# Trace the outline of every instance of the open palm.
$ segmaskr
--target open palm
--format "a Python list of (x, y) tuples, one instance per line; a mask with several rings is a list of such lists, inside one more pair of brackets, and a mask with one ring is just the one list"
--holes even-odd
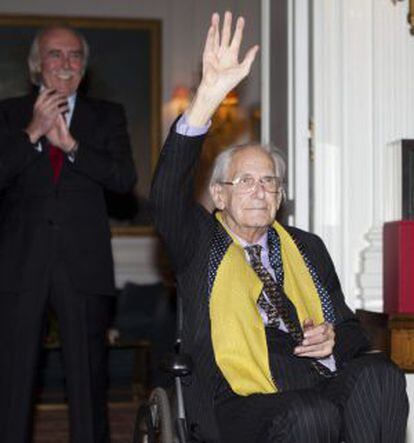
[(237, 21), (233, 37), (231, 39), (231, 32), (232, 14), (226, 11), (221, 35), (220, 35), (219, 25), (220, 19), (218, 14), (213, 14), (205, 45), (203, 56), (203, 73), (202, 84), (208, 88), (214, 87), (216, 93), (222, 95), (221, 99), (231, 90), (244, 78), (248, 75), (258, 49), (257, 45), (250, 48), (241, 62), (239, 62), (239, 52), (243, 34), (244, 24), (244, 19), (240, 16)]
[(240, 16), (237, 21), (233, 36), (231, 36), (232, 13), (226, 12), (224, 18), (221, 36), (219, 31), (220, 18), (217, 13), (213, 14), (211, 20), (211, 25), (208, 32), (203, 53), (203, 62), (202, 79), (191, 104), (188, 110), (186, 111), (187, 121), (190, 126), (197, 127), (205, 126), (211, 118), (215, 111), (227, 94), (239, 84), (249, 73), (258, 49), (257, 45), (250, 48), (241, 62), (239, 62), (239, 53), (242, 40), (244, 25), (244, 19)]

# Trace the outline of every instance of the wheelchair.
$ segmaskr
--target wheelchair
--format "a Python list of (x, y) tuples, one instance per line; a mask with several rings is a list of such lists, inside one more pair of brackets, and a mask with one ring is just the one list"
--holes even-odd
[(196, 443), (196, 441), (190, 437), (186, 419), (183, 395), (182, 390), (182, 377), (190, 374), (192, 369), (192, 362), (190, 356), (181, 352), (182, 334), (182, 307), (180, 297), (177, 297), (177, 331), (173, 354), (167, 356), (161, 365), (161, 370), (174, 376), (174, 385), (170, 392), (161, 387), (157, 387), (152, 390), (148, 399), (139, 407), (136, 418), (134, 430), (133, 443)]

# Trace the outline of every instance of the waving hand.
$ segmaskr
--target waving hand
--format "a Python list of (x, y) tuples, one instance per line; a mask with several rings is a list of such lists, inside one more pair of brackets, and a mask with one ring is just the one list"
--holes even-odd
[(233, 36), (231, 36), (232, 14), (226, 11), (221, 34), (219, 28), (220, 22), (220, 18), (217, 13), (213, 14), (211, 20), (211, 25), (208, 31), (203, 54), (203, 60), (202, 79), (194, 99), (187, 113), (188, 122), (192, 126), (201, 126), (207, 123), (220, 103), (230, 91), (246, 77), (249, 73), (259, 47), (256, 45), (249, 49), (243, 59), (239, 62), (239, 53), (242, 40), (244, 25), (244, 19), (241, 17), (238, 18)]

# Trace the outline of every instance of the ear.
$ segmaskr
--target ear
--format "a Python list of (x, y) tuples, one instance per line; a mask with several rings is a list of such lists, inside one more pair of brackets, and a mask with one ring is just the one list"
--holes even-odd
[(282, 187), (281, 192), (278, 192), (276, 198), (276, 210), (278, 211), (283, 201), (284, 203), (286, 196), (284, 188), (283, 189)]
[(210, 190), (210, 194), (214, 203), (216, 208), (222, 211), (225, 207), (225, 200), (223, 194), (223, 188), (220, 184), (216, 183), (212, 185), (211, 185), (209, 189)]

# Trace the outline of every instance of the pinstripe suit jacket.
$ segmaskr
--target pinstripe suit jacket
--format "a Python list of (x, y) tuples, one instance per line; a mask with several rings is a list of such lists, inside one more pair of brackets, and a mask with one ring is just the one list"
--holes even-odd
[[(183, 301), (184, 324), (183, 329), (183, 343), (184, 351), (190, 353), (194, 361), (194, 371), (185, 381), (185, 396), (187, 416), (205, 442), (216, 442), (218, 437), (214, 419), (214, 394), (222, 378), (215, 363), (210, 334), (209, 306), (207, 281), (210, 245), (217, 225), (216, 219), (193, 200), (193, 173), (205, 136), (189, 137), (177, 134), (174, 126), (164, 145), (154, 177), (151, 194), (156, 226), (163, 239), (176, 275), (177, 289)], [(354, 315), (346, 305), (332, 261), (322, 241), (315, 235), (293, 228), (286, 228), (300, 242), (319, 274), (320, 279), (331, 296), (336, 315), (336, 340), (334, 354), (339, 368), (356, 355), (368, 348), (368, 341)], [(276, 380), (284, 381), (307, 377), (306, 371), (302, 373), (295, 367), (292, 358), (287, 360), (281, 357)]]

